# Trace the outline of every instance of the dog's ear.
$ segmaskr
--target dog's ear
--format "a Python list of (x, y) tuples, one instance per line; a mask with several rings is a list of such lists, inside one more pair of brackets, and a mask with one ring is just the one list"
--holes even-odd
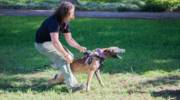
[(103, 51), (106, 56), (107, 56), (111, 55), (111, 51), (107, 48), (106, 47)]
[(102, 49), (104, 53), (111, 52), (107, 49), (109, 48), (104, 48)]

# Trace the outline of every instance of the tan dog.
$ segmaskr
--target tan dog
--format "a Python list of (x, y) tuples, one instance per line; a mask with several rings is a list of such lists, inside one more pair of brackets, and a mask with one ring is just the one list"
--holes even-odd
[[(95, 72), (95, 74), (101, 86), (105, 86), (104, 85), (101, 78), (100, 73), (100, 67), (102, 67), (102, 64), (105, 59), (108, 58), (112, 57), (113, 58), (121, 58), (120, 55), (121, 54), (125, 52), (125, 49), (121, 49), (117, 47), (110, 47), (108, 48), (104, 48), (98, 49), (91, 51), (88, 52), (88, 50), (85, 54), (85, 56), (79, 59), (74, 60), (73, 63), (70, 64), (72, 72), (75, 73), (79, 72), (82, 73), (87, 73), (88, 75), (86, 87), (86, 91), (89, 91), (90, 89), (90, 83)], [(64, 78), (63, 74), (59, 74), (61, 75), (56, 75), (54, 79), (50, 80), (49, 79), (49, 84), (53, 84), (62, 83), (64, 82)]]

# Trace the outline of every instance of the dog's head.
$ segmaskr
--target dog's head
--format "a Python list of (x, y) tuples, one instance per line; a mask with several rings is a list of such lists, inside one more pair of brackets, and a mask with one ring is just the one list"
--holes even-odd
[(108, 47), (110, 48), (106, 48), (102, 49), (105, 56), (108, 57), (117, 58), (121, 59), (122, 57), (121, 56), (124, 52), (125, 54), (125, 49), (122, 49), (118, 47)]

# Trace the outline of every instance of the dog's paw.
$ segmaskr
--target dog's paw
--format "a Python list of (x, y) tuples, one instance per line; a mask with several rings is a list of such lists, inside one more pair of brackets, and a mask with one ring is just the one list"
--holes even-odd
[(90, 91), (90, 88), (88, 86), (86, 89), (86, 92)]
[(101, 87), (105, 87), (104, 83), (101, 83)]

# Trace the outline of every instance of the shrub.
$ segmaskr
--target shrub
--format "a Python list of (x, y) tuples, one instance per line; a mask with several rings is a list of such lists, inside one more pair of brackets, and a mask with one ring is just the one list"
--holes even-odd
[(179, 6), (180, 4), (180, 0), (145, 0), (146, 6), (145, 5), (142, 9), (146, 11), (172, 11), (180, 9), (179, 8), (178, 4)]

